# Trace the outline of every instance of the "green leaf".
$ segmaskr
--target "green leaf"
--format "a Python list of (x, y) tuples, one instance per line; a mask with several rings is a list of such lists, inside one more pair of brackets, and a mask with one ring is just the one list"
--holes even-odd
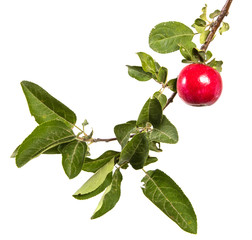
[(136, 123), (123, 123), (125, 124), (120, 124), (115, 126), (114, 128), (114, 132), (116, 136), (118, 141), (122, 147), (123, 148), (127, 143), (130, 137), (130, 134), (134, 131), (136, 130)]
[(206, 54), (205, 51), (197, 49), (198, 48), (194, 48), (192, 51), (192, 52), (194, 56), (196, 60), (197, 58), (197, 61), (204, 63), (206, 58)]
[(213, 56), (211, 52), (212, 51), (207, 51), (206, 54), (206, 60), (207, 62), (210, 58), (211, 60), (212, 55)]
[(89, 124), (87, 120), (88, 119), (85, 119), (82, 124), (82, 125), (84, 129), (86, 125), (87, 126)]
[(16, 148), (11, 155), (10, 158), (15, 158), (18, 152), (18, 150), (20, 146), (20, 145), (17, 147)]
[(130, 163), (135, 170), (140, 169), (144, 166), (145, 162), (148, 157), (149, 147), (149, 142), (147, 138), (145, 133), (139, 133), (134, 136), (127, 144), (123, 149), (120, 156), (118, 164), (123, 165), (127, 163)]
[(167, 102), (167, 98), (166, 95), (163, 94), (158, 91), (153, 94), (153, 98), (157, 98), (159, 101), (161, 105), (162, 109), (164, 108)]
[(171, 91), (176, 92), (177, 92), (177, 78), (176, 78), (169, 80), (167, 84), (167, 86)]
[(111, 150), (104, 152), (102, 155), (95, 159), (91, 159), (86, 157), (83, 164), (82, 169), (83, 170), (87, 172), (95, 172), (109, 162), (112, 158), (116, 158), (119, 157), (120, 153), (121, 152), (112, 151), (114, 150)]
[(117, 169), (114, 173), (111, 184), (107, 187), (91, 219), (94, 219), (99, 217), (103, 215), (112, 209), (120, 199), (121, 191), (122, 174), (121, 174), (119, 169)]
[(220, 10), (216, 10), (208, 16), (212, 19), (220, 15), (221, 11)]
[[(61, 154), (61, 151), (60, 153), (59, 148), (61, 148), (70, 142), (66, 142), (68, 143), (64, 143), (51, 148), (50, 148), (41, 154)], [(17, 154), (18, 150), (18, 148), (21, 146), (19, 145), (14, 151), (11, 156), (11, 158), (15, 158)]]
[(204, 44), (210, 32), (210, 30), (205, 30), (207, 31), (203, 31), (200, 35), (200, 43), (203, 44)]
[(85, 142), (81, 142), (81, 141), (76, 140), (74, 141), (73, 141), (64, 146), (61, 151), (62, 155), (62, 164), (65, 172), (67, 176), (71, 179), (75, 177), (81, 172), (85, 157), (87, 149), (87, 145)]
[(223, 34), (221, 33), (228, 31), (229, 29), (230, 28), (228, 23), (222, 22), (222, 26), (219, 28), (219, 32), (221, 36)]
[(200, 18), (204, 20), (205, 21), (207, 21), (207, 15), (206, 17), (207, 11), (207, 4), (205, 4), (205, 5), (202, 9), (202, 15), (201, 13)]
[(76, 191), (73, 196), (77, 199), (82, 200), (90, 198), (100, 193), (111, 183), (112, 179), (112, 171), (114, 167), (114, 158), (111, 159), (111, 160), (102, 167), (91, 177), (83, 184), (81, 188)]
[(146, 166), (150, 164), (158, 161), (159, 160), (155, 157), (152, 157), (148, 156), (148, 158), (147, 158), (145, 163), (144, 166)]
[(136, 124), (138, 125), (136, 126), (142, 126), (146, 125), (147, 122), (151, 123), (154, 126), (158, 125), (161, 121), (162, 117), (162, 107), (158, 99), (154, 98), (152, 100), (150, 97), (144, 105), (140, 113)]
[(138, 66), (128, 66), (127, 64), (128, 70), (128, 74), (133, 78), (137, 79), (139, 81), (147, 81), (151, 79), (152, 78), (152, 74), (148, 72), (145, 72), (142, 67)]
[(206, 27), (196, 26), (198, 25), (194, 24), (191, 26), (194, 27), (198, 33), (201, 33), (205, 31)]
[(156, 152), (162, 152), (162, 149), (160, 147), (160, 143), (159, 142), (149, 141), (149, 150)]
[(219, 72), (223, 71), (222, 70), (222, 67), (223, 61), (217, 61), (214, 59), (207, 64), (207, 65), (213, 68)]
[(190, 61), (194, 61), (196, 60), (194, 55), (193, 53), (193, 49), (197, 47), (196, 46), (193, 42), (188, 42), (185, 44), (180, 44), (180, 52), (182, 56), (186, 59)]
[(61, 152), (59, 150), (59, 146), (60, 146), (62, 145), (58, 145), (54, 147), (47, 150), (48, 151), (43, 152), (43, 154), (61, 154)]
[(135, 120), (131, 120), (126, 122), (126, 123), (132, 124), (136, 125), (136, 121)]
[(53, 120), (59, 120), (63, 121), (66, 125), (72, 128), (75, 125), (76, 121), (76, 117), (75, 113), (59, 101), (53, 97), (46, 91), (38, 85), (31, 82), (26, 81), (22, 81), (21, 84), (24, 93), (26, 97), (31, 115), (34, 116), (37, 123), (41, 124), (41, 123)]
[(153, 171), (148, 171), (142, 181), (144, 184), (142, 188), (144, 195), (155, 205), (181, 228), (185, 231), (190, 233), (197, 234), (197, 219), (193, 208), (190, 202), (186, 196), (177, 184), (168, 176), (163, 172), (157, 169)]
[(158, 74), (157, 81), (161, 83), (166, 83), (168, 72), (167, 68), (163, 67), (160, 67), (159, 72), (158, 70)]
[(194, 35), (193, 31), (190, 28), (183, 24), (179, 22), (175, 22), (171, 21), (172, 22), (167, 22), (161, 23), (157, 25), (152, 29), (150, 34), (149, 37), (149, 44), (151, 48), (155, 51), (159, 53), (168, 53), (173, 52), (179, 50), (179, 45), (182, 44), (186, 44), (187, 42), (191, 42), (192, 39)]
[(181, 62), (184, 63), (193, 63), (191, 61), (184, 59), (183, 58)]
[[(54, 147), (47, 150), (48, 151), (43, 152), (43, 154), (61, 154), (60, 149), (61, 149), (69, 143), (70, 143), (72, 142), (68, 142), (66, 143), (60, 144)], [(75, 141), (74, 139), (73, 141)]]
[(150, 139), (151, 141), (167, 143), (173, 144), (178, 142), (178, 133), (174, 125), (169, 121), (165, 115), (163, 115), (163, 118), (161, 123), (160, 124), (160, 125), (155, 127), (150, 134)]
[(206, 21), (200, 18), (197, 18), (194, 23), (196, 25), (200, 27), (205, 27), (206, 25)]
[(160, 64), (155, 61), (155, 65), (156, 71), (157, 73), (161, 67), (162, 66), (158, 65)]
[(143, 52), (138, 52), (137, 54), (139, 57), (141, 61), (143, 70), (148, 73), (156, 74), (156, 66), (155, 62), (151, 56)]
[(57, 120), (53, 120), (48, 122), (43, 123), (35, 128), (35, 129), (23, 142), (20, 146), (17, 153), (16, 158), (16, 163), (18, 167), (21, 167), (27, 163), (27, 162), (43, 153), (49, 149), (54, 147), (60, 144), (72, 141), (75, 137), (75, 136), (71, 128), (70, 128), (65, 124), (61, 121)]

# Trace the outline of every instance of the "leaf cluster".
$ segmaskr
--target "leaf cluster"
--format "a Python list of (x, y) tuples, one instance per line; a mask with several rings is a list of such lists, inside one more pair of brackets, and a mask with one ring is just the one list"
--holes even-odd
[[(76, 199), (82, 200), (91, 198), (103, 192), (101, 199), (91, 218), (93, 219), (102, 216), (113, 208), (120, 198), (122, 177), (121, 169), (126, 169), (129, 165), (136, 170), (143, 169), (143, 167), (158, 161), (157, 157), (151, 156), (150, 152), (161, 152), (161, 143), (174, 144), (178, 142), (178, 133), (175, 127), (162, 112), (167, 101), (167, 97), (159, 91), (155, 92), (145, 103), (139, 113), (138, 118), (115, 126), (114, 131), (117, 140), (121, 147), (121, 151), (107, 150), (100, 156), (94, 159), (90, 158), (90, 150), (89, 145), (94, 142), (92, 131), (90, 134), (85, 133), (85, 127), (88, 123), (86, 119), (82, 125), (83, 129), (76, 127), (81, 131), (76, 135), (72, 128), (76, 126), (76, 117), (75, 113), (35, 83), (23, 81), (21, 85), (27, 101), (31, 114), (39, 124), (16, 149), (12, 155), (16, 160), (17, 167), (22, 167), (31, 160), (43, 154), (62, 154), (62, 166), (67, 176), (71, 179), (76, 177), (83, 171), (94, 173), (73, 195)], [(141, 53), (141, 60), (144, 70), (153, 71), (150, 67), (152, 63), (152, 59), (146, 54)], [(175, 220), (179, 210), (175, 206), (171, 213), (167, 214), (185, 230), (189, 232), (193, 230), (183, 226)], [(143, 192), (147, 197), (153, 194), (154, 190), (147, 187)], [(168, 197), (164, 200), (170, 205), (173, 200)], [(156, 200), (150, 199), (154, 204), (158, 206)], [(181, 191), (179, 187), (175, 187), (176, 191)], [(169, 189), (168, 183), (161, 183), (166, 185)], [(168, 211), (162, 208), (163, 212)], [(155, 66), (159, 66), (156, 62)], [(166, 80), (162, 83), (166, 84)], [(181, 196), (184, 196), (183, 191)]]
[[(133, 66), (127, 65), (128, 69), (128, 74), (133, 78), (139, 81), (143, 82), (148, 81), (152, 79), (156, 81), (157, 83), (161, 84), (163, 88), (167, 87), (171, 90), (175, 92), (176, 92), (176, 79), (172, 79), (168, 80), (168, 69), (165, 67), (161, 67), (159, 63), (154, 60), (149, 54), (142, 52), (138, 52), (137, 54), (141, 62), (141, 66)], [(162, 98), (161, 103), (163, 104), (168, 99), (163, 99), (165, 95), (161, 95), (157, 96), (158, 94), (156, 93), (157, 98)]]
[[(208, 15), (207, 14), (207, 5), (205, 5), (202, 9), (202, 14), (194, 21), (193, 25), (192, 25), (200, 35), (200, 43), (203, 45), (214, 24), (216, 19), (221, 13), (221, 11), (217, 9)], [(222, 22), (222, 24), (219, 30), (220, 35), (229, 30), (229, 24), (225, 22)]]

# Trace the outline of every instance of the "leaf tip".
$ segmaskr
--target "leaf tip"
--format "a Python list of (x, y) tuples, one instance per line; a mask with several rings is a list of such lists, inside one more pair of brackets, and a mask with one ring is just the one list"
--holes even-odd
[(19, 83), (22, 85), (26, 83), (27, 81), (28, 80), (23, 80)]
[(94, 214), (93, 214), (90, 219), (93, 220), (97, 218), (98, 217)]
[(78, 200), (80, 200), (79, 195), (74, 194), (71, 196)]
[(16, 159), (16, 165), (19, 169), (20, 168), (24, 165), (22, 162), (18, 161), (17, 157)]

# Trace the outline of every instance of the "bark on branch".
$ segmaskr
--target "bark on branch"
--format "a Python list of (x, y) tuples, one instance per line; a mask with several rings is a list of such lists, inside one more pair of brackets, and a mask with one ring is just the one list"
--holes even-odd
[(206, 51), (211, 41), (212, 41), (215, 34), (223, 20), (228, 14), (230, 6), (233, 0), (227, 0), (220, 13), (220, 14), (216, 20), (212, 25), (211, 30), (204, 44), (201, 46), (201, 50)]

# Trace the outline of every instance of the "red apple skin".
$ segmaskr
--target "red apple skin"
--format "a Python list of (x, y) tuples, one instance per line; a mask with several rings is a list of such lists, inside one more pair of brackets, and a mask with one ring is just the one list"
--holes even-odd
[(194, 63), (196, 64), (190, 64), (183, 68), (178, 77), (177, 82), (177, 91), (179, 96), (188, 104), (194, 106), (207, 106), (211, 105), (217, 101), (221, 94), (222, 90), (222, 80), (220, 75), (218, 71), (209, 66), (202, 64)]

